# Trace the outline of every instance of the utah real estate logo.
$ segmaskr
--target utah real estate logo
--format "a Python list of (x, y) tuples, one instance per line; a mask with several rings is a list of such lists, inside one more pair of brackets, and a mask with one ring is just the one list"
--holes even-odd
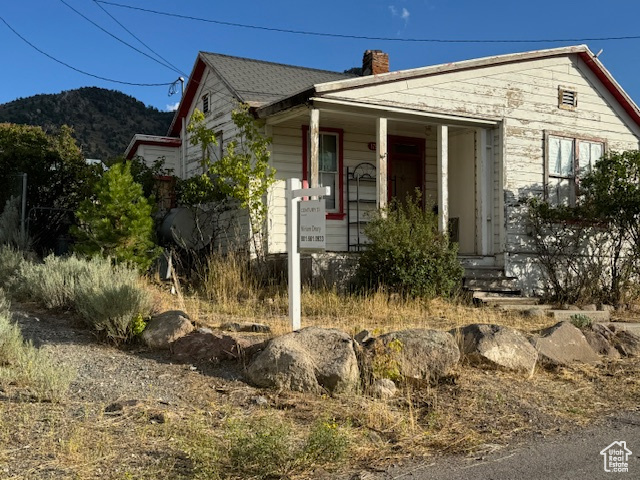
[(628, 457), (633, 453), (626, 447), (626, 441), (616, 441), (603, 449), (600, 453), (604, 459), (604, 471), (607, 472), (624, 473), (629, 471)]

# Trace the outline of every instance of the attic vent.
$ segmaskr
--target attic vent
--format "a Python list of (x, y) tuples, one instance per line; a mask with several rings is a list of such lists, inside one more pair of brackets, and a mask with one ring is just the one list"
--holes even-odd
[(577, 107), (577, 93), (574, 88), (560, 86), (558, 92), (558, 100), (559, 102), (558, 106), (563, 109), (570, 110), (575, 110)]
[(202, 98), (202, 110), (204, 114), (207, 114), (209, 111), (209, 96), (208, 94), (204, 94)]

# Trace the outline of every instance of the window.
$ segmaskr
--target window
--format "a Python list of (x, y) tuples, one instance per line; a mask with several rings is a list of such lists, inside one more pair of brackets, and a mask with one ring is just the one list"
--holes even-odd
[(577, 92), (574, 88), (568, 87), (558, 86), (558, 107), (562, 109), (569, 110), (575, 110), (577, 107)]
[[(343, 212), (343, 201), (342, 197), (343, 187), (343, 180), (342, 176), (343, 164), (342, 143), (343, 145), (343, 131), (339, 129), (321, 128), (319, 136), (319, 156), (318, 161), (319, 184), (322, 186), (329, 186), (331, 189), (331, 194), (325, 198), (326, 202), (327, 219), (343, 219), (345, 215)], [(310, 180), (310, 162), (311, 150), (309, 132), (308, 126), (303, 126), (303, 180)]]
[(204, 94), (202, 98), (202, 112), (206, 115), (209, 111), (209, 96), (208, 94)]
[(546, 192), (547, 198), (552, 205), (560, 205), (573, 206), (576, 202), (577, 191), (580, 177), (592, 169), (596, 161), (600, 159), (604, 152), (604, 141), (597, 139), (574, 138), (552, 134), (548, 134), (546, 139), (547, 155), (547, 172)]

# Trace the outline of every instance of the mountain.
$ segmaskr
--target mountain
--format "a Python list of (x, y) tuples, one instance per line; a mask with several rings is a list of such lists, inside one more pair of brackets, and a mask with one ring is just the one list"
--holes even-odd
[(55, 132), (63, 123), (73, 127), (75, 138), (81, 146), (86, 157), (106, 160), (123, 154), (132, 137), (136, 133), (155, 135), (165, 135), (173, 117), (172, 112), (161, 112), (155, 108), (146, 106), (135, 98), (118, 91), (92, 87), (87, 87), (56, 94), (42, 94), (20, 99), (0, 105), (0, 122), (34, 125), (40, 126), (48, 132)]

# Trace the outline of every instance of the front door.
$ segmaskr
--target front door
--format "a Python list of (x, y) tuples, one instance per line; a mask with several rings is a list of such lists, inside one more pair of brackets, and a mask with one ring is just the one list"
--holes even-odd
[(388, 148), (389, 160), (388, 158), (389, 178), (388, 186), (389, 192), (389, 199), (395, 198), (402, 202), (406, 200), (408, 195), (414, 197), (416, 189), (423, 193), (424, 179), (424, 147), (425, 143), (424, 139), (394, 136), (389, 136), (388, 141)]

